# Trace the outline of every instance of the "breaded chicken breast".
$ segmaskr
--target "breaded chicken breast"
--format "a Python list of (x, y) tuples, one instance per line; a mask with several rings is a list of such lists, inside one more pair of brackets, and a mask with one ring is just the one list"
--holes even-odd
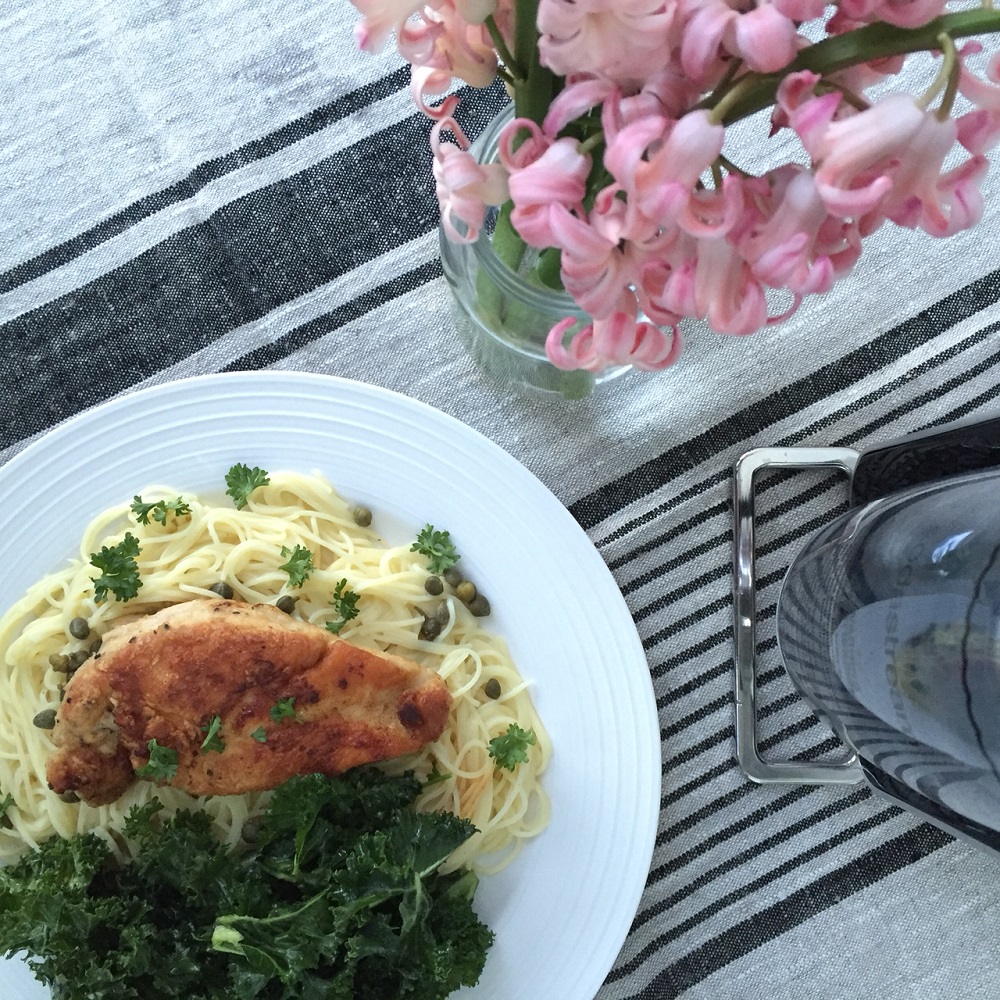
[[(90, 806), (114, 802), (136, 779), (136, 771), (149, 762), (149, 741), (177, 753), (177, 769), (169, 784), (195, 795), (234, 794), (274, 788), (294, 775), (313, 772), (335, 775), (357, 765), (384, 760), (417, 750), (442, 734), (452, 701), (443, 680), (433, 671), (401, 657), (377, 653), (356, 646), (315, 625), (297, 620), (270, 605), (251, 605), (225, 600), (194, 600), (108, 631), (100, 650), (79, 668), (67, 685), (53, 734), (58, 751), (48, 760), (47, 781), (57, 793), (73, 791)], [(210, 748), (203, 747), (216, 716), (220, 725)]]

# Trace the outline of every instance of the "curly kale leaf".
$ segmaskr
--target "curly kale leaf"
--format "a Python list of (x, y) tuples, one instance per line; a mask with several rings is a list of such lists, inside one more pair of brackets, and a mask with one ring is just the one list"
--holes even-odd
[(206, 813), (183, 811), (165, 819), (157, 802), (131, 811), (124, 831), (137, 856), (122, 866), (96, 836), (51, 840), (0, 873), (0, 954), (25, 953), (39, 980), (52, 987), (55, 1000), (85, 1000), (114, 996), (116, 1000), (360, 1000), (441, 1000), (456, 988), (477, 982), (493, 935), (476, 917), (471, 904), (478, 880), (471, 872), (438, 875), (439, 865), (474, 832), (470, 823), (447, 813), (417, 814), (410, 807), (421, 786), (411, 774), (389, 779), (374, 769), (358, 769), (336, 779), (314, 774), (296, 778), (275, 791), (252, 848), (232, 854), (215, 839)]

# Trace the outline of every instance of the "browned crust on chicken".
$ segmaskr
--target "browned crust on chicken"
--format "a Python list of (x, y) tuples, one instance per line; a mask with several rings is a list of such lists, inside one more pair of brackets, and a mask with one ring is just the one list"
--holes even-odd
[[(413, 752), (442, 734), (452, 699), (438, 674), (404, 658), (363, 649), (268, 605), (249, 605), (223, 600), (198, 600), (174, 606), (108, 632), (99, 651), (81, 666), (67, 686), (53, 735), (58, 750), (47, 765), (47, 780), (56, 793), (72, 791), (90, 805), (115, 801), (135, 780), (135, 771), (148, 762), (149, 740), (178, 752), (178, 768), (170, 785), (195, 795), (234, 794), (273, 788), (294, 775), (316, 771), (334, 776), (356, 765), (380, 761)], [(202, 752), (205, 729), (219, 715), (224, 752)], [(279, 700), (294, 698), (295, 718), (276, 721), (269, 714)], [(264, 743), (251, 736), (261, 726), (267, 735)]]

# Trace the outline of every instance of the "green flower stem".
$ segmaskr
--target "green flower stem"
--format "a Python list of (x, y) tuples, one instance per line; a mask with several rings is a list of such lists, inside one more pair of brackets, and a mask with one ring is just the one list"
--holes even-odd
[(710, 110), (715, 121), (728, 125), (770, 107), (775, 103), (777, 90), (782, 80), (791, 73), (806, 70), (825, 76), (858, 64), (919, 51), (931, 51), (941, 48), (940, 35), (945, 34), (952, 39), (1000, 31), (1000, 12), (988, 7), (943, 15), (918, 28), (904, 29), (884, 23), (872, 24), (840, 35), (829, 37), (802, 50), (790, 64), (776, 74), (749, 74), (738, 79), (724, 94), (715, 93), (699, 104), (699, 108)]
[[(539, 62), (537, 20), (538, 0), (515, 0), (514, 52), (510, 52), (492, 16), (487, 19), (486, 25), (501, 58), (514, 76), (513, 84), (515, 117), (529, 119), (541, 125), (556, 92), (556, 77)], [(500, 209), (491, 241), (493, 254), (514, 273), (518, 272), (527, 247), (511, 222), (512, 203), (508, 201)], [(517, 325), (517, 317), (511, 314), (511, 306), (488, 274), (481, 269), (476, 277), (477, 301), (481, 314), (503, 325)]]
[(514, 103), (516, 116), (530, 119), (540, 125), (544, 119), (556, 90), (556, 81), (551, 71), (541, 65), (539, 58), (537, 20), (538, 0), (516, 0), (515, 17), (514, 60), (524, 73), (518, 73), (519, 79), (515, 85)]
[(943, 120), (949, 117), (957, 94), (960, 75), (960, 66), (955, 45), (950, 36), (945, 36), (942, 40), (946, 64), (949, 70), (947, 83), (941, 103), (936, 113), (939, 120)]
[(515, 229), (511, 221), (511, 215), (513, 208), (512, 202), (508, 200), (499, 210), (491, 243), (494, 254), (499, 259), (512, 271), (517, 272), (526, 249), (526, 245)]
[(485, 26), (496, 48), (497, 53), (508, 71), (508, 79), (513, 78), (511, 82), (516, 84), (524, 81), (526, 74), (508, 48), (492, 14), (486, 18)]

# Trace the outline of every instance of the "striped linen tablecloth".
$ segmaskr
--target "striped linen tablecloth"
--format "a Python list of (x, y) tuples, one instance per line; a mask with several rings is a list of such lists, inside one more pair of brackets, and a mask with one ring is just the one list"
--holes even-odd
[[(888, 227), (869, 243), (857, 273), (780, 325), (748, 338), (723, 338), (693, 324), (682, 361), (662, 374), (629, 373), (573, 403), (495, 386), (471, 364), (454, 335), (440, 266), (427, 122), (410, 104), (407, 69), (392, 50), (374, 58), (356, 52), (347, 0), (290, 0), (280, 5), (233, 0), (25, 0), (0, 7), (0, 463), (64, 419), (118, 394), (195, 374), (269, 368), (334, 374), (400, 391), (455, 416), (501, 445), (545, 483), (587, 531), (624, 593), (648, 657), (662, 734), (662, 812), (648, 882), (628, 938), (599, 995), (602, 1000), (809, 1000), (813, 998), (982, 998), (1000, 995), (998, 863), (873, 796), (863, 787), (757, 786), (746, 781), (734, 760), (731, 625), (731, 467), (749, 447), (774, 444), (869, 444), (961, 416), (992, 412), (998, 392), (1000, 183), (988, 179), (986, 217), (978, 228), (943, 241)], [(776, 756), (838, 754), (831, 735), (794, 693), (776, 658), (773, 605), (782, 573), (804, 535), (843, 503), (842, 486), (816, 475), (765, 481), (759, 495), (762, 742)], [(502, 94), (462, 94), (464, 119), (474, 132), (500, 107)]]

